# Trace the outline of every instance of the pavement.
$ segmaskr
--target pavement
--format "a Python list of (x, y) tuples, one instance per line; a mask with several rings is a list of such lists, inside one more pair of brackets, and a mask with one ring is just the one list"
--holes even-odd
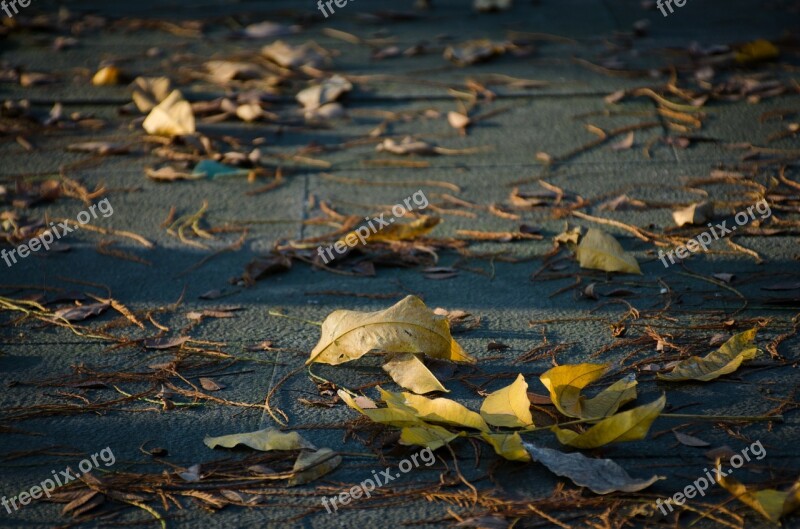
[[(543, 0), (517, 3), (508, 11), (477, 14), (466, 1), (433, 1), (430, 10), (416, 9), (413, 2), (352, 1), (325, 19), (310, 1), (79, 2), (67, 6), (37, 0), (0, 34), (0, 100), (29, 102), (33, 120), (12, 119), (8, 103), (0, 120), (0, 186), (31, 185), (64, 175), (91, 190), (103, 186), (114, 213), (94, 219), (88, 228), (68, 235), (69, 251), (37, 252), (9, 268), (0, 262), (2, 300), (89, 293), (119, 301), (145, 323), (139, 329), (113, 309), (80, 324), (130, 341), (90, 338), (9, 310), (0, 311), (0, 494), (11, 497), (108, 446), (117, 458), (110, 472), (160, 473), (253, 454), (249, 451), (210, 451), (202, 438), (274, 426), (302, 433), (311, 443), (342, 453), (342, 466), (308, 485), (262, 487), (258, 504), (214, 509), (201, 499), (149, 503), (171, 527), (452, 527), (465, 519), (480, 527), (687, 527), (697, 514), (661, 517), (651, 503), (681, 490), (712, 465), (706, 451), (724, 446), (736, 452), (760, 440), (768, 455), (736, 472), (742, 482), (786, 489), (800, 475), (797, 314), (800, 308), (797, 188), (780, 181), (800, 182), (797, 134), (770, 140), (796, 122), (800, 111), (800, 3), (788, 0), (688, 2), (667, 17), (638, 1)], [(315, 381), (302, 366), (320, 336), (316, 323), (338, 308), (374, 312), (410, 294), (420, 295), (428, 306), (480, 316), (480, 325), (454, 336), (478, 361), (476, 367), (459, 367), (443, 380), (452, 398), (477, 411), (483, 396), (524, 374), (532, 393), (547, 394), (537, 377), (555, 363), (605, 362), (638, 372), (641, 404), (666, 393), (671, 414), (762, 416), (780, 408), (784, 420), (755, 422), (659, 418), (645, 440), (594, 449), (588, 455), (611, 458), (637, 478), (655, 473), (667, 477), (638, 495), (598, 497), (558, 478), (539, 465), (507, 462), (463, 439), (453, 444), (460, 471), (477, 492), (455, 477), (451, 452), (438, 449), (436, 466), (416, 469), (393, 482), (397, 488), (329, 515), (319, 504), (415, 451), (398, 446), (396, 431), (366, 428), (351, 409), (332, 400), (330, 383), (376, 396), (373, 383), (397, 390), (374, 358), (338, 366), (314, 366)], [(146, 178), (146, 169), (165, 163), (141, 127), (141, 116), (120, 111), (132, 100), (129, 86), (94, 86), (88, 81), (101, 64), (114, 62), (128, 77), (168, 75), (193, 103), (233, 94), (201, 75), (206, 60), (249, 60), (276, 38), (236, 38), (245, 25), (264, 21), (301, 26), (300, 32), (279, 38), (295, 45), (311, 40), (335, 55), (324, 71), (347, 75), (355, 89), (342, 100), (347, 117), (306, 125), (293, 95), (303, 79), (269, 88), (268, 108), (281, 122), (197, 121), (200, 133), (247, 153), (259, 147), (267, 176), (280, 167), (286, 174), (280, 187), (252, 194), (271, 180), (236, 177), (162, 183)], [(542, 240), (469, 241), (467, 254), (439, 248), (437, 267), (455, 267), (453, 278), (433, 279), (425, 266), (379, 266), (374, 276), (336, 274), (296, 261), (290, 270), (244, 285), (239, 281), (248, 263), (281, 245), (330, 233), (332, 226), (311, 222), (322, 216), (321, 201), (343, 215), (374, 215), (422, 189), (444, 221), (430, 234), (441, 242), (463, 237), (458, 231), (517, 232), (522, 224), (538, 228)], [(604, 100), (611, 93), (668, 84), (672, 64), (684, 80), (699, 68), (687, 51), (759, 40), (778, 42), (780, 59), (748, 67), (715, 63), (716, 84), (727, 79), (730, 94), (707, 102), (701, 130), (678, 131), (653, 98), (629, 96), (614, 105)], [(715, 202), (718, 222), (754, 203), (759, 188), (768, 190), (773, 216), (732, 239), (739, 247), (717, 240), (710, 251), (665, 269), (657, 257), (658, 247), (621, 228), (569, 215), (571, 204), (587, 201), (578, 211), (658, 233), (677, 233), (669, 210), (707, 196)], [(729, 335), (759, 325), (759, 359), (712, 383), (665, 384), (651, 371), (684, 353), (705, 354), (715, 334)], [(604, 228), (637, 258), (642, 277), (579, 269), (573, 259), (552, 257), (553, 239), (568, 225)], [(151, 514), (110, 498), (107, 505), (74, 520), (58, 504), (37, 501), (11, 514), (0, 508), (0, 527), (157, 526)], [(151, 365), (178, 360), (198, 364), (185, 372), (194, 382), (206, 375), (227, 387), (209, 394), (252, 407), (160, 394), (159, 383), (121, 375), (151, 373)], [(709, 512), (694, 527), (773, 527), (715, 486), (696, 512)], [(376, 152), (372, 131), (390, 118), (382, 137), (413, 137), (467, 154), (403, 157)], [(515, 42), (511, 50), (485, 62), (460, 67), (442, 58), (444, 47), (477, 38)], [(205, 227), (218, 228), (204, 250), (166, 231), (165, 218), (196, 212), (206, 202)], [(565, 192), (564, 201), (515, 211), (519, 218), (488, 213), (491, 204), (508, 205), (512, 189), (541, 193), (540, 180)], [(656, 125), (635, 131), (633, 148), (615, 150), (607, 143), (558, 160), (598, 137), (587, 124), (610, 131), (647, 122)], [(16, 210), (31, 218), (75, 218), (87, 205), (77, 198), (62, 197)], [(478, 93), (474, 114), (487, 114), (461, 135), (445, 117)], [(155, 349), (142, 340), (160, 335), (156, 323), (173, 336), (190, 335), (195, 349)], [(100, 156), (66, 149), (89, 140), (129, 145), (129, 154)], [(366, 38), (405, 50), (424, 42), (427, 53), (376, 60)], [(187, 313), (233, 306), (233, 316), (189, 324)], [(54, 82), (25, 87), (14, 77), (21, 71), (52, 74)], [(741, 93), (740, 80), (782, 86), (780, 94)], [(647, 207), (598, 207), (623, 194)], [(63, 106), (61, 125), (40, 125), (57, 102)], [(152, 400), (125, 400), (96, 409), (85, 406), (119, 399), (120, 390)], [(705, 448), (681, 444), (673, 429), (705, 440)], [(280, 425), (261, 406), (269, 393), (271, 406), (287, 415)], [(54, 38), (72, 35), (76, 46), (54, 52)], [(530, 440), (557, 449), (555, 437), (544, 431)], [(125, 230), (153, 242), (152, 249), (118, 233)], [(169, 456), (153, 459), (141, 446), (164, 448)], [(531, 362), (518, 360), (537, 346), (544, 353)], [(798, 514), (783, 519), (783, 527), (800, 527)], [(669, 344), (663, 352), (647, 336), (660, 336)], [(226, 296), (211, 301), (200, 296), (216, 289)], [(98, 121), (76, 125), (73, 112)], [(583, 293), (594, 282), (599, 300)], [(458, 207), (448, 195), (478, 206)], [(546, 166), (540, 152), (561, 162)]]

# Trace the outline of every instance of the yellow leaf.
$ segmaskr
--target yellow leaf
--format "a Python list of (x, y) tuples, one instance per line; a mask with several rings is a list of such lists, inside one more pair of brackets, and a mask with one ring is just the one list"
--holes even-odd
[(777, 524), (781, 517), (788, 515), (800, 506), (800, 479), (787, 491), (780, 491), (772, 489), (766, 489), (758, 491), (749, 491), (746, 486), (729, 476), (723, 476), (720, 472), (720, 463), (717, 459), (717, 480), (721, 486), (739, 500), (747, 505), (769, 520)]
[(760, 39), (755, 41), (747, 43), (738, 50), (735, 55), (736, 61), (743, 64), (770, 60), (778, 57), (779, 53), (779, 49), (775, 45), (765, 39)]
[(533, 420), (530, 410), (530, 401), (527, 395), (528, 386), (523, 376), (519, 374), (516, 380), (510, 385), (488, 395), (481, 406), (480, 413), (486, 422), (494, 426), (515, 428), (516, 427), (527, 427), (533, 425)]
[(397, 384), (418, 394), (422, 394), (435, 391), (446, 392), (450, 391), (445, 388), (427, 368), (417, 356), (409, 353), (400, 355), (395, 357), (382, 367)]
[(483, 432), (481, 434), (482, 438), (491, 444), (497, 454), (504, 458), (509, 460), (526, 462), (531, 461), (531, 456), (524, 447), (520, 435), (516, 432), (508, 434), (494, 434)]
[[(409, 223), (394, 223), (387, 227), (381, 229), (368, 237), (368, 242), (379, 242), (402, 241), (415, 239), (427, 234), (437, 226), (441, 221), (439, 217), (422, 216)], [(390, 222), (395, 220), (393, 217)]]
[(582, 398), (580, 394), (583, 388), (603, 376), (608, 369), (608, 364), (596, 364), (587, 363), (572, 365), (563, 365), (552, 368), (541, 375), (540, 380), (550, 393), (551, 400), (560, 412), (568, 417), (582, 418), (581, 400)]
[(560, 443), (582, 449), (596, 448), (611, 443), (633, 441), (643, 439), (646, 435), (652, 423), (660, 414), (666, 403), (666, 398), (662, 395), (659, 399), (651, 403), (605, 418), (581, 434), (570, 430), (561, 429), (556, 426), (551, 427)]
[(679, 227), (689, 224), (694, 225), (700, 225), (705, 223), (713, 217), (713, 203), (708, 201), (692, 204), (682, 209), (673, 211), (672, 215), (675, 222)]
[(217, 447), (232, 448), (238, 445), (244, 445), (259, 451), (270, 451), (275, 450), (284, 451), (306, 449), (315, 449), (314, 445), (307, 441), (298, 432), (281, 432), (273, 428), (268, 428), (257, 431), (244, 433), (226, 435), (217, 437), (207, 437), (203, 440), (205, 445), (212, 449)]
[(381, 396), (381, 399), (386, 403), (388, 407), (407, 411), (413, 414), (417, 413), (413, 409), (405, 404), (404, 394), (397, 392), (391, 392), (384, 390), (379, 386), (377, 388)]
[(743, 361), (753, 359), (758, 351), (754, 343), (757, 329), (753, 328), (733, 336), (717, 350), (704, 357), (691, 357), (678, 363), (672, 371), (664, 374), (658, 372), (657, 377), (662, 380), (673, 381), (684, 381), (689, 380), (708, 381), (736, 371)]
[(97, 71), (92, 80), (92, 84), (96, 86), (107, 86), (118, 85), (121, 71), (116, 66), (106, 66)]
[(601, 230), (592, 228), (582, 238), (575, 253), (582, 268), (602, 270), (608, 272), (617, 272), (637, 274), (642, 274), (635, 258), (623, 250), (622, 246), (618, 243), (614, 237)]
[(460, 362), (474, 362), (451, 336), (447, 318), (435, 315), (417, 296), (408, 296), (388, 309), (369, 313), (344, 310), (333, 311), (323, 322), (320, 341), (314, 348), (305, 365), (315, 362), (335, 365), (359, 358), (370, 351), (378, 350), (397, 353), (423, 353), (431, 357)]
[(317, 479), (322, 476), (327, 474), (339, 466), (342, 461), (341, 457), (328, 448), (322, 448), (313, 452), (301, 452), (293, 466), (293, 475), (288, 481), (288, 486), (302, 485)]
[(357, 404), (351, 396), (342, 390), (338, 390), (337, 394), (348, 406), (371, 419), (374, 422), (393, 426), (400, 427), (418, 424), (421, 422), (414, 413), (393, 407), (381, 408), (363, 408)]
[(488, 426), (480, 415), (468, 409), (459, 403), (449, 399), (443, 398), (429, 399), (425, 397), (404, 392), (405, 405), (413, 409), (419, 418), (428, 421), (441, 423), (456, 426), (462, 426), (476, 429), (482, 431), (489, 431)]
[(423, 446), (435, 450), (447, 444), (457, 438), (465, 435), (464, 432), (453, 433), (442, 427), (434, 425), (425, 424), (421, 426), (407, 427), (402, 428), (401, 433), (400, 444), (407, 445), (414, 445)]
[(132, 84), (133, 90), (132, 99), (141, 113), (149, 113), (154, 107), (167, 98), (171, 91), (171, 83), (168, 77), (151, 78), (141, 77), (137, 77)]
[(594, 397), (590, 399), (581, 396), (581, 417), (589, 419), (602, 418), (610, 416), (617, 412), (619, 408), (628, 402), (636, 399), (637, 394), (636, 389), (637, 383), (634, 373), (624, 377), (599, 393)]
[(188, 102), (184, 100), (180, 91), (176, 90), (151, 110), (149, 114), (143, 123), (144, 129), (150, 134), (168, 136), (176, 136), (180, 135), (191, 134), (195, 132), (195, 120), (192, 108)]

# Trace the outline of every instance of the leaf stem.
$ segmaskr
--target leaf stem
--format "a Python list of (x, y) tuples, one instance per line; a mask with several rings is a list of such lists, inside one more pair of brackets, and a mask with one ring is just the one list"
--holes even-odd
[(777, 420), (778, 421), (783, 421), (783, 415), (775, 415), (769, 416), (765, 415), (759, 416), (729, 416), (721, 415), (717, 416), (713, 415), (678, 414), (677, 414), (662, 414), (659, 416), (665, 418), (688, 419), (710, 420), (727, 421), (745, 421), (752, 422)]

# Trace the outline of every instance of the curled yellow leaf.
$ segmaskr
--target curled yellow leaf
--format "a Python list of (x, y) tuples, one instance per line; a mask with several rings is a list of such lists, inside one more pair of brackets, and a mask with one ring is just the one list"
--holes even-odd
[(728, 340), (717, 350), (704, 357), (691, 357), (678, 363), (670, 373), (658, 373), (657, 377), (662, 380), (673, 381), (684, 381), (689, 380), (708, 381), (736, 371), (743, 361), (753, 359), (757, 353), (757, 349), (754, 343), (757, 329), (753, 328), (733, 336)]
[(423, 353), (431, 357), (460, 362), (475, 362), (451, 336), (448, 322), (444, 317), (436, 315), (416, 296), (408, 296), (388, 309), (368, 313), (345, 310), (334, 311), (323, 322), (320, 340), (313, 350), (306, 364), (317, 362), (334, 365), (357, 359), (371, 351), (377, 350), (396, 353)]
[(481, 406), (480, 414), (486, 422), (494, 426), (514, 428), (532, 426), (533, 420), (530, 410), (530, 401), (527, 395), (528, 386), (523, 376), (519, 374), (516, 380), (510, 385), (488, 395)]

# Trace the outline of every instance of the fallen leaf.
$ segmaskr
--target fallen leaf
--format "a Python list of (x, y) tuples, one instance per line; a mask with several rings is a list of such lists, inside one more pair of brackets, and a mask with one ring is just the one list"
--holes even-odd
[(470, 118), (467, 116), (458, 112), (450, 111), (447, 116), (449, 124), (455, 129), (462, 130), (469, 126), (471, 122)]
[(201, 377), (199, 380), (202, 388), (208, 391), (220, 391), (226, 387), (224, 384), (220, 384), (209, 378)]
[(617, 272), (638, 274), (642, 273), (636, 260), (633, 256), (624, 251), (622, 247), (614, 237), (598, 229), (591, 228), (582, 238), (575, 253), (582, 268), (602, 270), (608, 272)]
[(551, 429), (562, 444), (582, 449), (598, 448), (607, 444), (640, 440), (646, 436), (651, 424), (660, 414), (666, 403), (666, 397), (662, 395), (659, 399), (651, 403), (606, 418), (595, 424), (583, 433), (562, 429), (554, 425)]
[(490, 394), (485, 398), (480, 409), (480, 414), (487, 423), (499, 427), (517, 428), (519, 427), (526, 428), (533, 425), (533, 420), (530, 410), (530, 402), (527, 395), (528, 384), (521, 373), (512, 384)]
[(236, 110), (236, 116), (244, 122), (250, 123), (258, 120), (264, 116), (264, 112), (261, 106), (255, 103), (239, 105)]
[(648, 487), (657, 481), (667, 479), (662, 476), (655, 475), (647, 479), (633, 479), (621, 466), (609, 459), (599, 459), (589, 458), (580, 453), (563, 453), (557, 450), (540, 447), (524, 442), (524, 446), (534, 460), (546, 466), (549, 470), (557, 475), (568, 478), (574, 483), (579, 486), (588, 488), (593, 492), (601, 495), (619, 491), (626, 492), (637, 492)]
[(399, 353), (423, 353), (429, 356), (459, 362), (474, 362), (451, 336), (447, 319), (436, 315), (416, 296), (408, 296), (388, 309), (369, 313), (345, 310), (334, 311), (323, 322), (320, 341), (312, 351), (306, 365), (316, 362), (335, 365), (356, 359), (374, 350)]
[(420, 426), (403, 427), (401, 431), (400, 444), (423, 446), (435, 450), (449, 443), (453, 440), (466, 434), (463, 432), (453, 433), (442, 427), (434, 425), (425, 424)]
[(779, 50), (775, 45), (768, 41), (763, 39), (759, 39), (745, 44), (735, 53), (735, 60), (739, 63), (746, 64), (770, 60), (779, 57)]
[(180, 171), (170, 166), (165, 166), (157, 169), (145, 168), (145, 175), (153, 180), (163, 182), (168, 182), (182, 180), (195, 180), (203, 177), (205, 175), (198, 175), (184, 171)]
[(192, 176), (196, 178), (207, 178), (214, 179), (228, 177), (245, 177), (249, 175), (250, 171), (247, 169), (242, 169), (234, 167), (212, 160), (202, 160), (193, 168)]
[(504, 42), (494, 42), (488, 39), (477, 39), (464, 42), (460, 44), (447, 47), (444, 52), (444, 58), (451, 61), (460, 66), (464, 66), (488, 60), (498, 55), (504, 54), (511, 44)]
[(624, 138), (619, 141), (610, 145), (611, 149), (615, 151), (627, 150), (633, 147), (634, 141), (634, 132), (630, 131)]
[(321, 83), (307, 88), (299, 92), (296, 97), (297, 101), (302, 104), (305, 110), (315, 110), (327, 104), (335, 101), (344, 94), (352, 90), (352, 84), (346, 79), (339, 75), (335, 75)]
[(201, 467), (198, 463), (190, 467), (184, 471), (178, 472), (178, 476), (179, 476), (186, 481), (192, 483), (199, 482), (201, 479), (201, 473), (200, 475)]
[(311, 42), (296, 46), (288, 44), (280, 40), (262, 48), (261, 53), (270, 60), (286, 68), (297, 68), (303, 66), (308, 66), (316, 68), (323, 66), (327, 60), (327, 52), (315, 43)]
[(733, 471), (729, 471), (727, 476), (721, 473), (720, 464), (717, 460), (717, 480), (722, 487), (738, 499), (772, 522), (778, 524), (780, 519), (800, 507), (800, 480), (796, 481), (788, 491), (780, 491), (773, 489), (766, 489), (755, 491), (748, 490), (746, 486), (728, 475)]
[(107, 66), (98, 70), (92, 78), (92, 84), (95, 86), (111, 86), (119, 84), (121, 72), (116, 66)]
[(186, 336), (178, 336), (174, 337), (169, 337), (149, 338), (144, 340), (143, 344), (145, 348), (152, 349), (162, 350), (180, 346), (190, 340), (190, 337)]
[(386, 363), (382, 367), (397, 384), (418, 394), (422, 394), (436, 391), (445, 392), (449, 392), (427, 368), (419, 358), (414, 354), (409, 353), (396, 356)]
[(221, 60), (214, 60), (205, 63), (206, 68), (210, 74), (211, 80), (217, 83), (224, 84), (228, 83), (233, 80), (246, 81), (263, 77), (264, 73), (259, 67), (254, 64), (250, 63)]
[(425, 235), (434, 229), (441, 221), (440, 217), (422, 216), (409, 223), (395, 223), (375, 233), (371, 234), (368, 238), (368, 242), (383, 242), (413, 240)]
[(105, 312), (110, 307), (110, 303), (95, 303), (93, 304), (83, 305), (58, 309), (54, 313), (56, 317), (66, 320), (70, 322), (82, 321), (92, 317), (97, 316)]
[(244, 36), (249, 38), (256, 39), (270, 38), (297, 33), (301, 30), (301, 26), (286, 26), (273, 22), (265, 21), (263, 22), (251, 24), (246, 27), (243, 32)]
[(658, 379), (670, 381), (685, 381), (689, 380), (708, 381), (736, 371), (743, 361), (753, 359), (756, 355), (758, 350), (754, 343), (757, 329), (753, 328), (733, 336), (717, 350), (704, 357), (691, 357), (678, 363), (670, 373), (657, 373)]
[(458, 402), (444, 398), (429, 399), (425, 397), (403, 392), (404, 404), (413, 410), (419, 418), (425, 421), (440, 423), (453, 426), (462, 426), (484, 431), (489, 431), (488, 425), (479, 414), (468, 409)]
[(510, 433), (494, 434), (482, 431), (481, 435), (484, 440), (491, 444), (497, 454), (508, 460), (527, 462), (531, 461), (531, 456), (525, 449), (520, 435), (516, 432)]
[(171, 81), (166, 77), (151, 78), (143, 77), (137, 77), (132, 84), (133, 88), (132, 98), (139, 111), (143, 113), (148, 113), (161, 102), (167, 98), (171, 91)]
[(313, 452), (309, 452), (305, 451), (301, 452), (294, 464), (293, 469), (294, 474), (288, 481), (287, 486), (293, 486), (302, 485), (315, 480), (329, 473), (338, 467), (343, 459), (329, 448), (322, 448)]
[(373, 402), (371, 407), (364, 406), (347, 393), (342, 390), (338, 390), (337, 393), (340, 399), (350, 407), (369, 418), (374, 422), (397, 427), (402, 427), (421, 424), (415, 413), (404, 406), (400, 407), (390, 405), (386, 408), (376, 408)]
[(678, 441), (682, 444), (687, 446), (696, 447), (707, 447), (711, 444), (696, 437), (673, 430), (673, 433)]
[(107, 155), (126, 154), (130, 152), (130, 150), (127, 146), (106, 142), (83, 142), (85, 143), (72, 144), (67, 147), (67, 151), (74, 152), (84, 152), (93, 153), (101, 155)]
[(194, 133), (196, 129), (194, 115), (190, 104), (184, 100), (182, 94), (176, 89), (165, 99), (151, 110), (149, 114), (143, 123), (143, 127), (149, 134), (169, 136), (175, 136)]
[(707, 223), (713, 217), (714, 213), (713, 203), (708, 201), (704, 201), (699, 203), (695, 203), (685, 208), (678, 210), (672, 212), (673, 218), (678, 227), (688, 224), (695, 225), (699, 225)]
[(586, 419), (598, 419), (612, 415), (623, 405), (636, 398), (636, 387), (637, 383), (633, 375), (627, 376), (605, 389), (592, 398), (588, 399), (580, 393), (584, 388), (604, 375), (610, 369), (607, 364), (587, 364), (565, 365), (552, 368), (540, 376), (540, 380), (550, 393), (550, 397), (558, 410), (563, 414), (570, 417)]
[(231, 448), (242, 445), (261, 451), (287, 451), (305, 449), (315, 449), (314, 445), (307, 441), (298, 432), (282, 432), (274, 428), (267, 428), (258, 431), (226, 435), (217, 437), (205, 437), (204, 444), (208, 447), (212, 449), (219, 447), (227, 448)]

